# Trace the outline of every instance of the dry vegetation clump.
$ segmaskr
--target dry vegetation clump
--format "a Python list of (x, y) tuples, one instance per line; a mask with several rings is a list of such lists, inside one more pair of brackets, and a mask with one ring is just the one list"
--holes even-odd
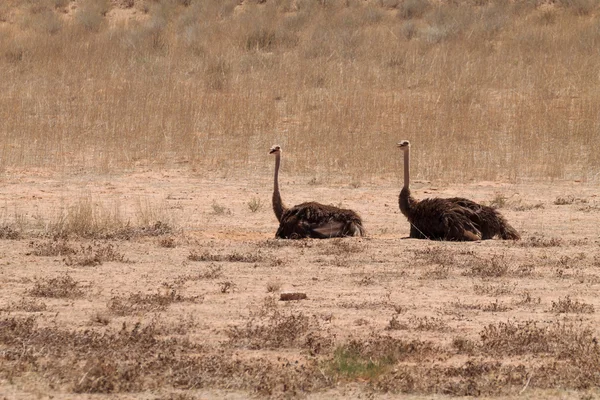
[(268, 293), (278, 292), (281, 288), (281, 282), (278, 280), (272, 280), (268, 282), (267, 283), (266, 288)]
[(487, 354), (494, 355), (510, 356), (528, 354), (539, 354), (544, 353), (553, 355), (560, 359), (571, 358), (581, 356), (591, 351), (596, 353), (600, 350), (597, 346), (594, 332), (590, 329), (575, 323), (566, 321), (553, 323), (544, 327), (537, 321), (530, 320), (521, 322), (511, 321), (487, 325), (480, 334), (482, 350)]
[(506, 312), (512, 310), (512, 307), (509, 306), (500, 302), (496, 299), (494, 302), (484, 305), (481, 309), (482, 311), (487, 312)]
[(176, 242), (174, 238), (172, 237), (166, 237), (159, 239), (158, 243), (160, 247), (167, 248), (175, 248), (176, 246)]
[(262, 200), (258, 197), (253, 197), (252, 199), (247, 202), (248, 207), (251, 212), (255, 213), (262, 209), (263, 205)]
[(28, 292), (29, 295), (37, 297), (60, 298), (75, 298), (83, 296), (84, 293), (80, 286), (80, 284), (67, 274), (56, 278), (36, 278), (34, 286)]
[(48, 257), (59, 256), (65, 256), (64, 260), (65, 264), (71, 266), (75, 265), (84, 266), (95, 266), (100, 265), (104, 262), (108, 262), (112, 261), (126, 263), (132, 262), (119, 252), (114, 244), (94, 242), (87, 245), (80, 245), (79, 249), (71, 246), (67, 239), (55, 237), (53, 239), (41, 242), (30, 242), (33, 249), (29, 254), (37, 256), (44, 256)]
[(226, 255), (217, 254), (213, 254), (208, 251), (204, 251), (204, 252), (200, 254), (193, 250), (192, 250), (188, 256), (188, 260), (192, 261), (215, 262), (232, 262), (251, 263), (255, 263), (263, 261), (263, 258), (260, 254), (248, 253), (245, 254), (236, 252)]
[(199, 272), (191, 274), (181, 275), (175, 279), (175, 285), (181, 285), (188, 281), (195, 281), (204, 280), (215, 279), (219, 278), (223, 276), (222, 266), (212, 263), (207, 267), (207, 268)]
[(47, 310), (47, 305), (42, 301), (38, 299), (30, 299), (23, 297), (17, 302), (12, 302), (5, 308), (0, 310), (1, 311), (11, 312), (15, 311), (34, 312), (41, 312)]
[(374, 277), (370, 275), (365, 275), (360, 279), (356, 281), (356, 284), (359, 286), (368, 286), (376, 284), (376, 281)]
[(354, 254), (364, 252), (367, 248), (366, 244), (361, 241), (344, 239), (340, 238), (335, 238), (323, 244), (325, 245), (320, 249), (320, 254), (329, 255), (345, 256), (350, 254)]
[(237, 291), (237, 284), (231, 281), (223, 281), (218, 283), (219, 287), (219, 291), (224, 294), (233, 292)]
[(511, 243), (511, 245), (519, 247), (531, 247), (536, 248), (555, 247), (559, 247), (564, 245), (563, 239), (557, 237), (549, 238), (545, 238), (536, 236), (532, 236), (518, 242)]
[(281, 311), (275, 307), (270, 310), (268, 315), (260, 317), (259, 315), (251, 316), (245, 324), (241, 326), (237, 325), (231, 326), (227, 329), (227, 335), (229, 339), (229, 344), (236, 347), (246, 347), (252, 349), (274, 349), (298, 347), (302, 347), (306, 342), (307, 334), (311, 331), (316, 330), (315, 322), (301, 312), (295, 312), (291, 311), (287, 312)]
[(138, 314), (143, 314), (151, 312), (160, 312), (166, 310), (168, 306), (174, 303), (187, 302), (198, 303), (203, 301), (203, 296), (197, 296), (187, 297), (179, 293), (175, 289), (169, 288), (161, 292), (152, 294), (132, 293), (127, 296), (123, 295), (113, 296), (107, 304), (108, 310), (112, 313), (119, 316), (126, 316)]
[(510, 294), (514, 292), (516, 285), (516, 283), (503, 282), (496, 284), (474, 284), (473, 289), (474, 293), (478, 295), (486, 295), (492, 297), (496, 297)]
[(506, 276), (510, 270), (506, 259), (502, 256), (495, 255), (488, 259), (475, 259), (471, 261), (471, 265), (469, 269), (463, 272), (463, 276), (468, 276), (484, 278), (496, 278)]
[(346, 343), (339, 345), (329, 359), (323, 362), (324, 372), (338, 380), (349, 380), (353, 381), (364, 380), (375, 380), (382, 375), (391, 371), (401, 362), (424, 362), (442, 353), (433, 343), (424, 341), (396, 339), (388, 336), (374, 336), (366, 340), (352, 339)]
[(536, 298), (532, 296), (531, 292), (530, 292), (526, 290), (519, 294), (519, 300), (515, 301), (514, 304), (520, 306), (533, 306), (537, 305), (541, 303), (541, 298), (539, 297)]
[(408, 330), (409, 326), (406, 322), (402, 322), (399, 320), (397, 315), (393, 315), (385, 329), (388, 330)]
[[(244, 390), (264, 396), (310, 392), (332, 386), (330, 381), (320, 373), (315, 363), (310, 361), (301, 365), (281, 359), (275, 363), (263, 358), (253, 359), (240, 359), (225, 348), (212, 349), (195, 344), (184, 338), (175, 337), (161, 338), (162, 329), (154, 324), (143, 325), (138, 323), (132, 326), (126, 324), (118, 331), (109, 329), (100, 332), (90, 329), (79, 331), (62, 330), (55, 327), (38, 327), (34, 318), (21, 319), (12, 318), (0, 320), (0, 344), (3, 348), (3, 361), (0, 365), (0, 376), (14, 378), (34, 374), (47, 383), (73, 393), (94, 393), (103, 394), (150, 391), (160, 387), (169, 387), (180, 390), (207, 388), (222, 388)], [(36, 372), (42, 370), (43, 374)]]
[(408, 320), (410, 328), (419, 331), (446, 331), (450, 329), (447, 324), (442, 318), (424, 316), (420, 317), (415, 316), (411, 316)]
[(80, 249), (66, 255), (65, 261), (66, 265), (71, 266), (75, 265), (82, 266), (98, 266), (105, 262), (111, 262), (111, 261), (123, 263), (128, 263), (132, 262), (125, 258), (125, 256), (117, 250), (116, 246), (111, 243), (99, 243), (95, 242), (88, 245), (81, 245)]
[(129, 240), (139, 237), (154, 237), (172, 234), (177, 231), (170, 223), (161, 221), (161, 217), (168, 221), (168, 216), (163, 215), (147, 203), (137, 202), (137, 224), (132, 224), (129, 220), (125, 220), (121, 214), (118, 202), (109, 208), (93, 200), (91, 194), (80, 198), (73, 204), (60, 211), (56, 219), (48, 224), (47, 233), (56, 238), (67, 238), (72, 236), (90, 239), (112, 239)]
[(564, 299), (560, 299), (556, 301), (552, 301), (552, 305), (550, 311), (556, 313), (583, 313), (590, 314), (595, 312), (594, 306), (578, 300), (573, 300), (570, 296), (566, 296)]
[(68, 240), (63, 238), (54, 237), (53, 239), (40, 242), (31, 242), (30, 245), (33, 249), (29, 254), (36, 256), (54, 257), (57, 256), (65, 256), (77, 253), (77, 250), (69, 244)]
[(17, 240), (21, 238), (22, 236), (21, 232), (18, 231), (9, 226), (5, 225), (1, 226), (0, 227), (0, 240)]
[(409, 316), (407, 320), (399, 320), (397, 315), (393, 315), (386, 328), (386, 330), (405, 330), (428, 331), (446, 331), (450, 329), (447, 324), (442, 318), (423, 316)]
[(432, 279), (436, 280), (447, 279), (450, 273), (450, 267), (446, 265), (438, 264), (432, 268), (423, 272), (420, 279)]

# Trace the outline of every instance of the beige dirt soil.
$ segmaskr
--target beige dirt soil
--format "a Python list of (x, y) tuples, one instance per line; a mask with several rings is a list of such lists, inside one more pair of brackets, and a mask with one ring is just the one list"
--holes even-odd
[[(336, 348), (354, 339), (365, 342), (379, 336), (430, 342), (443, 349), (441, 357), (429, 356), (422, 364), (432, 369), (461, 365), (468, 359), (499, 361), (504, 365), (520, 364), (529, 372), (557, 354), (521, 353), (513, 357), (502, 353), (495, 360), (483, 350), (474, 354), (455, 351), (457, 338), (479, 343), (486, 326), (535, 320), (542, 327), (569, 320), (592, 329), (599, 326), (600, 250), (600, 199), (597, 185), (575, 182), (478, 183), (443, 186), (418, 181), (412, 188), (415, 198), (464, 196), (479, 202), (499, 202), (501, 212), (523, 237), (520, 242), (493, 240), (471, 243), (438, 242), (408, 239), (408, 223), (398, 210), (398, 181), (348, 186), (311, 184), (304, 177), (282, 178), (282, 200), (289, 206), (310, 200), (351, 208), (361, 215), (369, 236), (362, 238), (289, 241), (273, 239), (278, 225), (270, 204), (272, 186), (267, 177), (259, 181), (199, 178), (184, 171), (146, 171), (114, 176), (75, 176), (33, 171), (6, 171), (0, 179), (0, 214), (8, 226), (19, 220), (27, 227), (19, 238), (0, 241), (0, 321), (35, 316), (36, 329), (50, 328), (57, 332), (118, 332), (155, 324), (158, 341), (173, 338), (199, 345), (205, 352), (244, 362), (258, 361), (276, 366), (288, 363), (317, 364), (328, 384), (297, 386), (291, 395), (306, 395), (310, 398), (393, 397), (399, 393), (373, 384), (379, 378), (341, 377), (327, 369)], [(288, 395), (287, 388), (276, 383), (267, 387), (223, 376), (203, 385), (177, 385), (165, 374), (158, 385), (146, 384), (104, 390), (87, 382), (86, 357), (66, 346), (65, 360), (76, 363), (59, 371), (50, 368), (43, 347), (36, 347), (37, 367), (13, 356), (17, 349), (27, 349), (28, 343), (13, 344), (3, 332), (0, 341), (0, 398), (109, 399), (165, 399), (238, 398)], [(66, 237), (64, 244), (73, 248), (111, 246), (122, 258), (88, 266), (69, 261), (69, 255), (35, 255), (34, 248), (57, 239), (44, 235), (45, 227), (84, 195), (107, 208), (118, 207), (123, 218), (135, 220), (143, 207), (152, 208), (176, 230), (164, 236), (136, 236), (126, 239)], [(424, 389), (418, 384), (408, 398), (442, 398), (446, 394), (477, 394), (501, 397), (524, 396), (528, 398), (592, 398), (599, 393), (585, 387), (551, 386), (533, 377), (497, 390), (473, 392)], [(258, 329), (253, 339), (248, 327), (272, 323), (278, 316), (302, 316), (301, 337), (273, 341)], [(33, 288), (56, 277), (71, 277), (83, 293), (79, 296), (56, 298), (33, 295)], [(307, 300), (280, 302), (279, 292), (306, 292)], [(307, 344), (305, 338), (312, 333), (323, 340), (323, 351)], [(133, 295), (158, 300), (153, 309), (131, 299)], [(118, 311), (114, 300), (131, 301), (133, 309)], [(40, 311), (16, 305), (35, 301), (46, 306)], [(401, 360), (382, 373), (412, 365)], [(261, 204), (253, 213), (250, 201)]]

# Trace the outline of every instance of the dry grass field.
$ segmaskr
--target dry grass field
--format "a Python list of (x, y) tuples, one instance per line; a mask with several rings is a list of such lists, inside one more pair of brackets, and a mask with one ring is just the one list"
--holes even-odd
[[(457, 396), (594, 399), (600, 396), (600, 298), (600, 154), (595, 145), (600, 137), (600, 12), (597, 0), (520, 1), (334, 0), (224, 1), (210, 0), (4, 0), (0, 6), (0, 398), (195, 400), (207, 398), (288, 397), (329, 398), (444, 398)], [(498, 208), (523, 236), (522, 241), (442, 242), (407, 239), (409, 227), (398, 208), (402, 158), (394, 143), (408, 138), (413, 146), (413, 193), (417, 198), (463, 196)], [(284, 147), (281, 181), (282, 199), (289, 205), (311, 200), (355, 209), (364, 219), (368, 237), (325, 240), (274, 240), (277, 222), (270, 205), (274, 159), (266, 153), (276, 142)], [(305, 292), (308, 299), (286, 302), (278, 300), (283, 291)]]

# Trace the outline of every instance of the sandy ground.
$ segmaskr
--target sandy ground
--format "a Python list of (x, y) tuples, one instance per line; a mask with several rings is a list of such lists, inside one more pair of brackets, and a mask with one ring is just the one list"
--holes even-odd
[[(215, 349), (228, 340), (228, 327), (243, 326), (267, 304), (284, 312), (301, 312), (317, 325), (320, 332), (337, 343), (383, 334), (401, 338), (427, 340), (447, 346), (457, 337), (476, 340), (485, 326), (499, 322), (532, 320), (546, 323), (566, 317), (552, 310), (553, 304), (568, 296), (594, 308), (594, 312), (568, 314), (592, 326), (599, 326), (600, 246), (600, 201), (598, 186), (581, 182), (503, 183), (484, 182), (448, 187), (416, 182), (413, 191), (416, 198), (462, 196), (481, 202), (505, 197), (501, 211), (524, 238), (519, 242), (494, 240), (472, 243), (436, 242), (408, 239), (408, 224), (397, 208), (398, 182), (367, 184), (358, 187), (308, 184), (308, 178), (282, 178), (282, 197), (287, 206), (311, 200), (355, 209), (363, 217), (368, 237), (328, 240), (281, 241), (273, 239), (278, 224), (270, 206), (271, 184), (268, 176), (258, 181), (198, 178), (183, 171), (156, 172), (151, 170), (116, 176), (59, 175), (37, 171), (9, 171), (0, 177), (0, 213), (6, 225), (18, 220), (26, 227), (24, 236), (16, 240), (0, 240), (0, 318), (35, 316), (38, 325), (70, 330), (119, 330), (123, 324), (156, 320), (186, 327), (184, 335), (193, 341)], [(68, 239), (73, 247), (112, 244), (127, 262), (110, 261), (94, 266), (68, 265), (65, 256), (35, 256), (31, 250), (51, 239), (32, 232), (41, 232), (64, 211), (87, 195), (107, 209), (119, 208), (121, 217), (135, 222), (144, 213), (166, 220), (178, 230), (169, 235), (173, 247), (165, 247), (165, 237), (138, 237), (127, 240)], [(10, 379), (0, 375), (0, 398), (168, 398), (178, 393), (184, 398), (243, 398), (256, 395), (253, 391), (209, 389), (181, 392), (167, 387), (140, 392), (91, 395), (73, 393), (72, 384), (50, 385), (39, 370)], [(174, 288), (188, 300), (169, 305), (166, 311), (116, 315), (107, 307), (112, 299), (138, 293), (148, 296)], [(76, 280), (84, 295), (73, 298), (34, 297), (46, 305), (45, 311), (29, 312), (13, 306), (22, 299), (35, 299), (30, 293), (36, 282), (67, 275)], [(258, 349), (235, 345), (235, 356), (304, 361), (307, 357), (305, 349)], [(365, 397), (364, 383), (346, 382), (333, 389), (312, 393), (310, 397)], [(560, 397), (579, 398), (583, 392), (527, 390), (530, 398)], [(291, 290), (307, 293), (307, 301), (278, 302), (278, 292)], [(508, 267), (496, 276), (479, 272), (478, 266), (495, 265)], [(217, 261), (194, 261), (190, 254), (213, 256)], [(190, 278), (213, 270), (217, 276), (204, 279)], [(263, 203), (255, 213), (250, 210), (249, 201)], [(393, 318), (399, 324), (397, 329), (389, 329)], [(98, 316), (105, 316), (105, 323), (98, 323)]]

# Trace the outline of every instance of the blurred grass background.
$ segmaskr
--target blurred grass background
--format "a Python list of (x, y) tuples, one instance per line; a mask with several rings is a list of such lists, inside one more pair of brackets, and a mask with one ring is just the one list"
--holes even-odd
[(600, 137), (600, 23), (597, 0), (562, 0), (551, 4), (527, 0), (435, 2), (426, 0), (273, 0), (261, 1), (203, 0), (120, 1), (88, 0), (4, 1), (0, 10), (0, 168), (51, 168), (65, 171), (118, 172), (143, 167), (171, 168), (186, 165), (198, 174), (248, 178), (263, 173), (274, 162), (266, 153), (274, 142), (283, 145), (286, 175), (313, 174), (326, 181), (357, 181), (397, 177), (401, 163), (395, 143), (403, 138), (413, 141), (413, 178), (457, 182), (476, 180), (570, 179), (597, 181), (600, 177), (600, 151), (593, 147)]

